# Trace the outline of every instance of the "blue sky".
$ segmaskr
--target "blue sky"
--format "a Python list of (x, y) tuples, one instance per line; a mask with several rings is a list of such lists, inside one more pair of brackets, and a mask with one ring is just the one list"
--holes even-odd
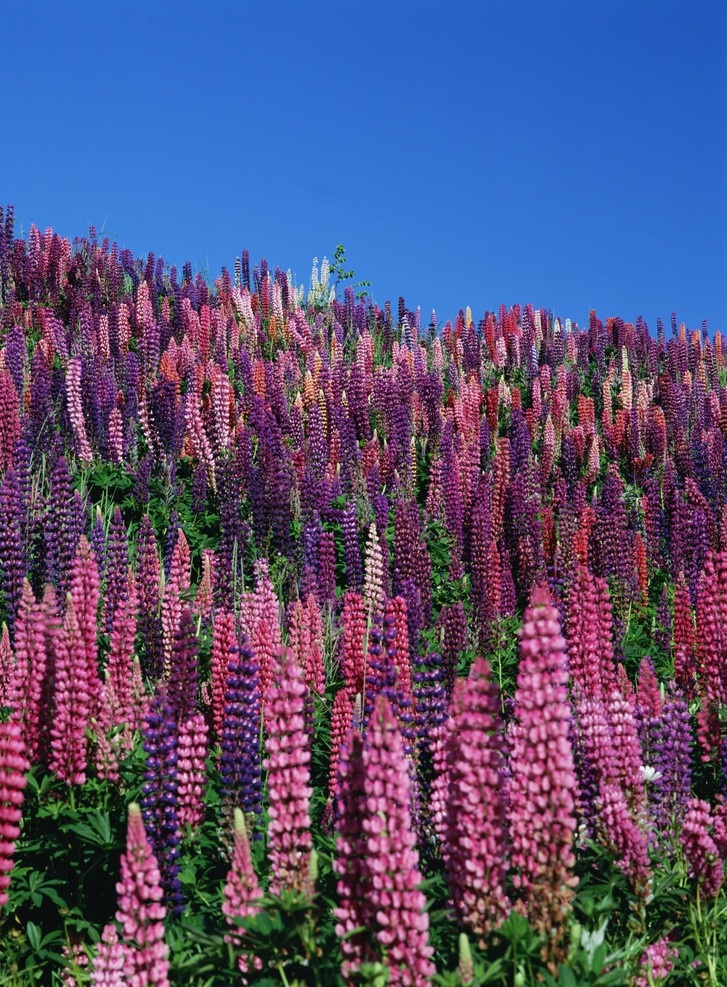
[(584, 325), (590, 309), (633, 322), (641, 314), (655, 333), (658, 315), (668, 328), (672, 310), (688, 326), (727, 330), (727, 3), (695, 0), (571, 0), (440, 2), (198, 2), (93, 3), (28, 0), (3, 6), (0, 58), (5, 82), (0, 133), (0, 202), (16, 206), (16, 229), (47, 226), (72, 239), (92, 225), (139, 255), (152, 250), (180, 268), (186, 260), (214, 277), (247, 247), (253, 264), (263, 257), (309, 284), (312, 259), (345, 244), (349, 266), (372, 283), (371, 294), (380, 305), (401, 295), (428, 320), (432, 307), (441, 323), (469, 304), (476, 319), (502, 304), (531, 303)]

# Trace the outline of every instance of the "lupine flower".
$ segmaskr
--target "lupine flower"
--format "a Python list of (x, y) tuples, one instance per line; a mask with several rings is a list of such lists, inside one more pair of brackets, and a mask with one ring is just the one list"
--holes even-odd
[(7, 892), (10, 882), (15, 844), (20, 834), (19, 824), (21, 817), (26, 782), (25, 773), (30, 767), (25, 757), (25, 746), (19, 724), (12, 721), (0, 722), (0, 908), (10, 900)]
[(177, 750), (178, 818), (180, 827), (188, 825), (194, 830), (200, 825), (204, 816), (204, 807), (202, 799), (205, 781), (205, 763), (208, 741), (208, 727), (202, 714), (198, 713), (180, 723), (178, 735)]
[(674, 967), (674, 960), (678, 958), (678, 949), (666, 936), (648, 945), (644, 951), (639, 961), (639, 967), (645, 974), (638, 974), (633, 981), (633, 987), (659, 987), (666, 982)]
[(458, 680), (454, 689), (443, 741), (443, 772), (436, 784), (440, 790), (446, 813), (442, 823), (442, 849), (449, 886), (456, 909), (467, 928), (478, 937), (484, 949), (486, 936), (504, 920), (511, 907), (505, 888), (507, 859), (506, 814), (503, 779), (504, 763), (502, 748), (503, 729), (500, 714), (499, 692), (486, 659), (478, 657), (467, 680)]
[(310, 869), (312, 843), (311, 839), (309, 805), (311, 796), (308, 740), (304, 716), (306, 688), (303, 673), (289, 649), (281, 649), (267, 698), (266, 743), (267, 756), (262, 765), (268, 773), (267, 784), (269, 805), (268, 850), (271, 868), (270, 892), (278, 895), (284, 890), (297, 890), (312, 893)]
[[(244, 927), (235, 920), (253, 917), (259, 913), (263, 893), (253, 867), (243, 812), (238, 808), (234, 809), (234, 839), (231, 866), (228, 872), (223, 890), (222, 912), (230, 930), (225, 936), (225, 940), (238, 948), (241, 944)], [(238, 958), (238, 965), (243, 974), (249, 970), (251, 961), (256, 968), (261, 968), (261, 961), (242, 953)]]
[(221, 802), (229, 810), (239, 806), (247, 815), (259, 816), (262, 810), (262, 794), (260, 742), (261, 706), (259, 668), (246, 639), (232, 647), (227, 665), (223, 712), (220, 736), (220, 768)]
[(93, 959), (90, 982), (93, 987), (126, 987), (125, 969), (126, 965), (126, 950), (124, 944), (119, 940), (117, 928), (114, 924), (109, 923), (104, 928)]
[(125, 957), (125, 981), (134, 987), (169, 987), (168, 947), (165, 941), (164, 921), (166, 910), (163, 900), (164, 896), (158, 863), (146, 834), (139, 804), (129, 803), (126, 851), (121, 857), (120, 880), (117, 884), (118, 904), (116, 920), (120, 924)]
[(521, 657), (515, 699), (515, 722), (509, 742), (510, 755), (509, 814), (513, 883), (519, 894), (518, 906), (536, 929), (549, 930), (548, 956), (553, 961), (558, 955), (577, 879), (573, 872), (575, 861), (573, 846), (576, 826), (574, 799), (577, 785), (569, 737), (570, 715), (566, 690), (568, 678), (565, 642), (561, 635), (558, 615), (545, 588), (535, 587), (520, 630)]
[(650, 895), (653, 877), (648, 851), (648, 842), (643, 828), (633, 818), (622, 789), (616, 785), (608, 784), (602, 786), (597, 804), (597, 827), (602, 840), (618, 857), (616, 864), (626, 875), (635, 893), (641, 897), (646, 898)]
[(695, 798), (690, 798), (684, 816), (681, 833), (681, 844), (689, 870), (689, 876), (697, 882), (703, 897), (714, 898), (718, 893), (724, 881), (723, 863), (720, 857), (718, 848), (710, 832), (714, 822), (709, 804), (705, 801)]
[(153, 699), (145, 718), (143, 733), (146, 762), (141, 793), (141, 806), (146, 832), (161, 871), (165, 895), (170, 900), (174, 914), (180, 914), (183, 908), (183, 901), (179, 876), (179, 852), (180, 834), (178, 808), (179, 801), (178, 786), (178, 732), (171, 707), (164, 690), (160, 688)]
[[(346, 985), (353, 984), (360, 964), (379, 960), (388, 967), (389, 983), (424, 987), (433, 977), (432, 949), (428, 944), (428, 917), (425, 908), (425, 897), (419, 889), (421, 878), (410, 811), (409, 772), (399, 729), (386, 697), (380, 696), (376, 702), (365, 741), (353, 730), (343, 748), (340, 764), (340, 785), (336, 816), (339, 835), (335, 868), (339, 877), (338, 888), (339, 904), (333, 912), (343, 955), (342, 974)], [(357, 927), (364, 927), (365, 931), (350, 935)]]
[(54, 673), (55, 682), (54, 695), (54, 715), (51, 730), (51, 745), (49, 766), (67, 785), (84, 784), (86, 779), (87, 747), (86, 729), (89, 724), (90, 706), (90, 692), (88, 680), (88, 663), (72, 599), (69, 593), (66, 606), (66, 612), (56, 649)]

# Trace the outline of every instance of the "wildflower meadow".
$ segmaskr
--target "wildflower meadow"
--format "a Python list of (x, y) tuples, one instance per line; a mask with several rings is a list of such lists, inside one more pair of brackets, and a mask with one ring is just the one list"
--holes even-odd
[(213, 282), (88, 234), (72, 242), (49, 229), (17, 236), (12, 205), (0, 211), (0, 983), (124, 987), (527, 985), (727, 985), (727, 369), (721, 333), (596, 316), (583, 328), (529, 305), (459, 315), (443, 325), (405, 304), (377, 306), (345, 267), (345, 251), (315, 267), (308, 287), (244, 253)]

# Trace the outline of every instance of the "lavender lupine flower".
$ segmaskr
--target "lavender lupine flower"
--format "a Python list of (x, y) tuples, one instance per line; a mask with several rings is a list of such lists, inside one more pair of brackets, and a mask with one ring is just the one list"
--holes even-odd
[(310, 894), (313, 890), (310, 870), (312, 843), (310, 827), (310, 753), (305, 725), (305, 697), (307, 692), (303, 671), (296, 662), (294, 654), (288, 649), (282, 649), (266, 700), (266, 757), (262, 766), (268, 773), (267, 783), (269, 804), (268, 853), (271, 867), (270, 892), (277, 895), (286, 890), (295, 890)]
[(195, 713), (198, 687), (198, 655), (199, 643), (196, 632), (194, 619), (190, 607), (186, 605), (182, 609), (172, 642), (170, 671), (167, 689), (168, 698), (172, 712), (177, 724), (190, 720)]
[(512, 849), (513, 882), (520, 895), (517, 906), (536, 929), (549, 930), (548, 959), (554, 961), (560, 954), (565, 925), (577, 880), (573, 872), (575, 861), (573, 850), (576, 824), (574, 799), (577, 785), (569, 736), (571, 715), (567, 699), (568, 674), (564, 640), (561, 634), (558, 614), (545, 587), (535, 587), (520, 630), (521, 657), (515, 699), (515, 720), (509, 740), (510, 757), (509, 820)]
[[(362, 963), (380, 961), (388, 967), (389, 983), (422, 987), (429, 983), (435, 971), (431, 958), (433, 951), (428, 944), (428, 918), (424, 894), (419, 889), (421, 878), (410, 811), (409, 771), (399, 729), (386, 696), (377, 699), (364, 744), (360, 733), (352, 730), (342, 750), (336, 817), (339, 836), (335, 869), (339, 877), (338, 886), (339, 905), (333, 911), (343, 956), (342, 973), (345, 985), (352, 985)], [(366, 930), (351, 936), (353, 930), (362, 927)]]
[(0, 723), (0, 909), (10, 900), (7, 891), (10, 883), (15, 843), (20, 834), (19, 822), (21, 817), (26, 782), (25, 773), (30, 767), (25, 757), (25, 746), (20, 725), (12, 720)]
[(116, 919), (121, 926), (125, 960), (124, 970), (125, 980), (131, 987), (169, 987), (168, 947), (165, 941), (164, 919), (166, 914), (159, 867), (146, 833), (139, 804), (129, 803), (126, 851), (121, 857), (120, 880), (117, 884), (118, 904)]
[(165, 896), (169, 901), (174, 914), (180, 914), (183, 909), (183, 902), (179, 872), (179, 854), (180, 832), (178, 809), (178, 731), (168, 699), (164, 690), (159, 688), (146, 715), (143, 730), (143, 738), (146, 762), (141, 793), (141, 809), (147, 834), (161, 870)]
[(506, 812), (503, 781), (504, 763), (502, 749), (503, 727), (500, 714), (499, 692), (486, 659), (481, 657), (475, 661), (467, 681), (461, 678), (455, 685), (443, 739), (443, 773), (435, 783), (442, 792), (445, 814), (442, 824), (442, 848), (448, 883), (456, 909), (467, 928), (476, 935), (484, 949), (486, 936), (504, 920), (512, 907), (505, 889), (507, 863)]
[(664, 702), (660, 731), (655, 745), (653, 766), (656, 772), (653, 788), (653, 803), (652, 816), (658, 830), (664, 838), (669, 838), (683, 816), (690, 796), (692, 771), (691, 767), (693, 740), (690, 716), (686, 700), (677, 687), (673, 685)]
[(68, 590), (73, 561), (76, 551), (78, 539), (83, 529), (83, 521), (79, 528), (77, 513), (77, 502), (74, 497), (70, 472), (64, 456), (59, 456), (54, 465), (50, 481), (51, 491), (49, 506), (43, 531), (46, 561), (45, 581), (51, 581), (59, 592), (60, 599), (65, 600), (65, 595)]
[(262, 810), (261, 756), (260, 750), (261, 703), (259, 669), (246, 638), (242, 638), (240, 645), (233, 646), (227, 664), (220, 743), (220, 780), (222, 804), (229, 810), (239, 806), (248, 816), (258, 817)]

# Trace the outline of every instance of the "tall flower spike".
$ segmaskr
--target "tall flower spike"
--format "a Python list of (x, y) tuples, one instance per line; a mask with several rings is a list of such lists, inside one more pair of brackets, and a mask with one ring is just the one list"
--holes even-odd
[(0, 722), (0, 909), (9, 901), (7, 890), (10, 883), (15, 843), (20, 834), (19, 824), (21, 816), (26, 782), (25, 773), (30, 767), (25, 757), (25, 746), (19, 724), (12, 721)]
[(548, 930), (547, 959), (554, 962), (561, 956), (566, 922), (577, 881), (573, 848), (576, 825), (574, 798), (577, 785), (569, 736), (571, 721), (566, 689), (568, 681), (567, 660), (557, 610), (553, 606), (547, 589), (537, 586), (532, 593), (520, 633), (521, 656), (515, 699), (515, 719), (510, 740), (509, 820), (512, 849), (513, 882), (521, 897), (517, 905), (538, 932)]
[[(234, 920), (255, 917), (260, 911), (260, 902), (263, 897), (263, 891), (259, 883), (253, 867), (243, 811), (235, 807), (234, 814), (234, 841), (231, 865), (223, 890), (222, 912), (231, 931), (225, 935), (225, 941), (239, 947), (244, 927)], [(242, 972), (248, 972), (251, 956), (239, 955), (238, 964)]]
[[(334, 909), (337, 933), (342, 939), (344, 984), (353, 984), (361, 963), (378, 959), (388, 967), (388, 984), (421, 987), (429, 984), (435, 971), (431, 958), (434, 950), (428, 945), (428, 919), (425, 896), (419, 888), (421, 877), (410, 810), (409, 770), (399, 727), (386, 697), (380, 695), (376, 700), (364, 745), (356, 732), (350, 733), (341, 762), (341, 788), (337, 814), (339, 834), (337, 862), (339, 906)], [(352, 930), (365, 925), (366, 932), (350, 937)]]
[(479, 938), (481, 946), (485, 949), (485, 937), (505, 919), (511, 907), (505, 888), (507, 851), (506, 842), (506, 812), (503, 781), (502, 727), (498, 689), (485, 658), (479, 657), (475, 662), (467, 680), (459, 679), (455, 685), (444, 740), (444, 773), (438, 780), (445, 806), (442, 849), (448, 882), (456, 909), (467, 928)]
[(88, 680), (88, 664), (72, 599), (69, 593), (67, 600), (66, 613), (56, 649), (55, 666), (54, 716), (51, 731), (51, 746), (50, 767), (67, 785), (84, 784), (86, 778), (87, 746), (86, 729), (89, 723), (90, 699)]
[(165, 941), (164, 919), (166, 911), (158, 864), (146, 835), (139, 804), (129, 804), (126, 852), (122, 855), (120, 867), (120, 880), (117, 884), (118, 904), (116, 918), (122, 929), (125, 957), (125, 979), (133, 987), (169, 987), (168, 947)]
[(268, 851), (271, 867), (270, 892), (276, 895), (286, 890), (296, 890), (309, 893), (313, 891), (310, 869), (312, 842), (310, 827), (310, 754), (304, 716), (306, 689), (303, 673), (290, 649), (281, 649), (266, 704), (267, 757), (262, 766), (268, 773), (269, 824), (268, 833)]

